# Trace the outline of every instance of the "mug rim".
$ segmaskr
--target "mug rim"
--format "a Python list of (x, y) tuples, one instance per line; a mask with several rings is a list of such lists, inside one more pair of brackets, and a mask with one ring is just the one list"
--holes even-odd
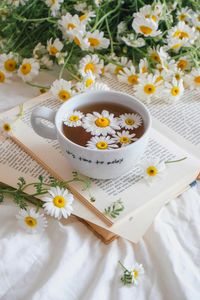
[[(113, 91), (114, 90), (109, 90), (107, 91), (93, 91), (81, 93), (74, 96), (70, 99), (65, 102), (61, 105), (56, 113), (55, 120), (56, 129), (66, 141), (80, 149), (84, 149), (85, 151), (89, 151), (95, 153), (114, 153), (125, 150), (126, 148), (130, 149), (130, 147), (136, 144), (145, 138), (150, 129), (151, 129), (152, 121), (151, 115), (148, 108), (139, 100), (133, 96), (123, 92)], [(75, 143), (65, 136), (61, 129), (57, 124), (58, 120), (58, 115), (61, 110), (62, 110), (63, 106), (66, 106), (73, 101), (74, 101), (74, 98), (84, 95), (90, 94), (97, 95), (102, 94), (108, 93), (111, 94), (116, 94), (124, 96), (131, 98), (135, 101), (146, 111), (148, 118), (147, 123), (147, 127), (145, 131), (141, 137), (139, 138), (133, 143), (128, 144), (127, 146), (109, 150), (107, 149), (104, 150), (92, 149), (79, 145)]]

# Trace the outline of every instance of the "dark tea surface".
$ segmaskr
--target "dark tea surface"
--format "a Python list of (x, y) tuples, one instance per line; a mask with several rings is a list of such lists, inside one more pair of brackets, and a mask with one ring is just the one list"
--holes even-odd
[[(133, 142), (144, 134), (144, 124), (141, 116), (137, 112), (133, 110), (128, 107), (118, 104), (103, 102), (101, 103), (94, 103), (89, 105), (81, 106), (77, 107), (75, 111), (81, 112), (83, 117), (82, 119), (82, 125), (78, 126), (73, 126), (72, 122), (70, 124), (66, 122), (67, 124), (66, 126), (64, 121), (63, 124), (63, 130), (64, 134), (68, 139), (77, 144), (82, 146), (87, 147), (87, 143), (95, 136), (102, 137), (102, 134), (96, 134), (93, 132), (89, 132), (92, 128), (93, 124), (91, 122), (91, 126), (83, 126), (88, 123), (83, 121), (87, 118), (88, 114), (92, 115), (91, 119), (96, 117), (96, 121), (94, 122), (94, 126), (98, 125), (100, 132), (105, 129), (109, 122), (108, 118), (102, 115), (102, 111), (107, 111), (108, 115), (114, 114), (114, 120), (117, 120), (118, 128), (113, 125), (112, 127), (112, 119), (110, 123), (113, 131), (111, 131), (106, 134), (103, 134), (104, 137), (112, 138), (117, 135), (121, 138), (121, 142), (115, 144), (117, 144), (116, 148), (129, 144)], [(71, 114), (66, 113), (67, 119), (76, 122), (77, 118), (76, 113), (70, 112)], [(125, 131), (134, 136), (134, 139), (130, 142), (122, 135)], [(101, 116), (96, 115), (98, 112)], [(103, 149), (102, 147), (98, 149)], [(65, 122), (65, 115), (64, 120)]]

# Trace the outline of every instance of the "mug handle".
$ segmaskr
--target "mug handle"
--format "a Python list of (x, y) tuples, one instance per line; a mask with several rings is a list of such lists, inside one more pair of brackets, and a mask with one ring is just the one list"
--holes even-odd
[[(55, 119), (56, 111), (46, 107), (39, 107), (35, 109), (34, 109), (31, 115), (31, 124), (35, 132), (39, 135), (44, 138), (50, 139), (54, 139), (53, 140), (57, 139), (57, 133), (55, 123)], [(43, 123), (42, 120), (46, 120), (49, 121), (55, 125), (52, 127), (49, 126)]]

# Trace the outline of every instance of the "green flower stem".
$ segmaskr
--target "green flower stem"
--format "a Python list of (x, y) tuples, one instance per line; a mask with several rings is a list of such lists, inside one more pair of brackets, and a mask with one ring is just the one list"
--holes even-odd
[(113, 43), (112, 35), (110, 29), (107, 17), (106, 16), (105, 22), (106, 20), (106, 25), (110, 40), (110, 44), (111, 52), (112, 54), (114, 52)]
[(119, 260), (118, 262), (120, 266), (121, 266), (124, 271), (128, 271), (128, 270)]
[(49, 90), (50, 88), (50, 86), (44, 86), (36, 84), (30, 82), (26, 82), (26, 84), (31, 85), (29, 86), (36, 87), (41, 89), (45, 89)]
[(65, 62), (62, 67), (59, 75), (59, 79), (61, 79), (63, 75), (64, 70), (72, 54), (74, 48), (74, 44), (71, 48), (71, 49), (65, 61)]
[(28, 19), (15, 14), (13, 14), (13, 16), (16, 20), (24, 22), (38, 22), (51, 21), (55, 20), (55, 18), (49, 17), (34, 19), (30, 19), (32, 18)]
[(165, 164), (175, 163), (180, 162), (187, 159), (187, 157), (185, 157), (178, 160), (168, 161), (165, 162)]

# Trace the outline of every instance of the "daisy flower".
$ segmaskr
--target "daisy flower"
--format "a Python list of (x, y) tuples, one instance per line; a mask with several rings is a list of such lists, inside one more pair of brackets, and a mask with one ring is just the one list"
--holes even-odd
[(175, 77), (174, 79), (173, 77), (172, 82), (165, 81), (164, 84), (164, 90), (162, 91), (163, 95), (165, 95), (170, 102), (172, 102), (178, 100), (182, 96), (184, 92), (183, 81), (182, 79), (178, 80)]
[(44, 55), (40, 60), (40, 65), (48, 69), (51, 69), (53, 66), (53, 62), (50, 58), (49, 55)]
[(83, 82), (80, 84), (84, 84), (83, 85), (86, 89), (91, 87), (95, 82), (96, 78), (94, 74), (90, 71), (88, 71), (85, 76), (84, 75)]
[(162, 33), (160, 30), (156, 30), (158, 29), (158, 24), (151, 19), (147, 19), (147, 18), (141, 16), (139, 17), (137, 16), (133, 21), (132, 26), (136, 33), (139, 33), (145, 36), (145, 37), (149, 37), (149, 36), (153, 37), (157, 36)]
[(94, 136), (87, 142), (86, 147), (91, 149), (106, 150), (111, 150), (119, 147), (115, 144), (115, 140), (112, 138), (108, 136), (107, 137), (103, 136), (98, 136), (100, 137)]
[(10, 82), (9, 78), (12, 76), (11, 73), (6, 72), (5, 70), (0, 68), (0, 85), (2, 83), (6, 83)]
[(84, 32), (80, 30), (74, 29), (75, 30), (71, 30), (68, 34), (68, 38), (72, 41), (83, 50), (87, 50), (89, 47), (90, 46), (87, 38), (85, 37), (84, 36)]
[(196, 32), (197, 30), (198, 35), (200, 32), (200, 14), (195, 14), (192, 19), (193, 27), (194, 25)]
[(160, 159), (158, 158), (151, 158), (141, 161), (140, 166), (142, 171), (142, 175), (145, 180), (149, 183), (151, 183), (157, 178), (163, 177), (162, 176), (164, 171), (166, 167), (164, 162), (160, 162)]
[(148, 53), (152, 61), (156, 63), (160, 63), (162, 65), (164, 64), (168, 57), (168, 55), (166, 51), (165, 51), (163, 47), (161, 47), (158, 45), (157, 47), (149, 48)]
[(178, 38), (170, 38), (172, 39), (168, 39), (168, 42), (167, 47), (169, 50), (173, 50), (176, 53), (178, 53), (180, 49), (184, 46), (185, 39), (182, 39), (182, 40)]
[(183, 71), (190, 69), (191, 63), (189, 58), (185, 56), (182, 57), (178, 59), (180, 60), (178, 60), (176, 66), (177, 64), (177, 68), (181, 69)]
[(53, 217), (60, 219), (61, 217), (68, 218), (71, 214), (73, 210), (72, 204), (74, 200), (74, 198), (72, 194), (66, 189), (58, 187), (53, 187), (48, 191), (49, 195), (49, 196), (44, 197), (43, 200), (46, 203), (42, 206), (47, 214)]
[(134, 85), (138, 83), (138, 79), (139, 77), (137, 73), (136, 75), (136, 71), (134, 66), (132, 66), (129, 68), (125, 67), (122, 71), (119, 71), (119, 75), (118, 73), (117, 77), (120, 82), (126, 83), (130, 85)]
[(86, 116), (83, 121), (83, 126), (87, 132), (89, 132), (93, 135), (97, 135), (97, 136), (101, 135), (105, 136), (108, 134), (115, 134), (115, 130), (119, 130), (120, 129), (117, 118), (114, 118), (114, 114), (109, 114), (109, 112), (105, 110), (104, 109), (101, 113), (95, 112), (93, 114), (89, 113)]
[(178, 24), (169, 30), (167, 39), (170, 40), (177, 39), (181, 42), (182, 42), (185, 47), (187, 47), (191, 46), (194, 42), (197, 37), (197, 36), (195, 33), (195, 29), (193, 26), (192, 28), (183, 22), (179, 22)]
[(113, 136), (113, 140), (117, 143), (121, 144), (122, 148), (124, 146), (126, 146), (132, 143), (132, 142), (137, 140), (137, 138), (135, 138), (135, 134), (130, 134), (129, 131), (121, 131), (123, 132), (118, 132), (114, 135)]
[(111, 89), (105, 84), (100, 82), (96, 82), (86, 90), (87, 92), (92, 91), (107, 91)]
[(166, 76), (166, 80), (168, 80), (174, 77), (177, 81), (179, 81), (184, 78), (184, 72), (175, 65), (169, 67), (171, 68), (169, 69), (167, 74)]
[(146, 58), (142, 59), (141, 59), (139, 63), (139, 72), (143, 74), (146, 73), (148, 73), (149, 67), (148, 62)]
[(105, 38), (104, 37), (104, 32), (100, 32), (99, 30), (95, 30), (95, 31), (91, 33), (92, 32), (87, 32), (86, 36), (90, 45), (90, 50), (100, 49), (104, 49), (108, 48), (108, 47), (110, 43), (109, 39)]
[(60, 7), (64, 0), (45, 0), (46, 5), (51, 9), (51, 13), (53, 17), (54, 16), (55, 17), (60, 9)]
[(126, 113), (119, 116), (119, 118), (118, 125), (119, 123), (120, 127), (131, 130), (135, 129), (142, 125), (143, 121), (142, 122), (142, 117), (140, 115), (133, 113)]
[(17, 7), (20, 5), (25, 5), (28, 0), (7, 0), (7, 3), (10, 4), (11, 4)]
[(144, 6), (140, 8), (139, 12), (133, 14), (134, 17), (141, 17), (152, 20), (152, 21), (157, 22), (159, 21), (159, 18), (158, 17), (161, 12), (160, 11), (157, 6), (157, 9), (153, 9), (151, 5), (144, 5)]
[(138, 84), (134, 86), (135, 94), (139, 99), (145, 100), (148, 102), (150, 102), (151, 98), (157, 94), (159, 86), (159, 82), (156, 82), (156, 75), (151, 74), (145, 75), (146, 74), (142, 75), (141, 75), (139, 79), (139, 83)]
[(141, 47), (143, 47), (145, 44), (145, 40), (142, 38), (136, 38), (134, 34), (129, 34), (126, 36), (122, 36), (121, 39), (126, 45), (134, 48)]
[(103, 0), (94, 0), (95, 5), (98, 7), (102, 4)]
[(89, 22), (92, 18), (96, 17), (96, 15), (94, 11), (86, 11), (81, 15), (79, 17), (79, 21), (80, 19), (81, 23), (86, 25), (88, 21)]
[(196, 89), (200, 88), (200, 69), (197, 69), (193, 68), (191, 72), (186, 76), (186, 80), (189, 88), (192, 89)]
[(4, 136), (8, 136), (12, 135), (12, 133), (14, 129), (13, 123), (14, 121), (9, 118), (3, 118), (5, 119), (0, 119), (0, 134)]
[(99, 77), (99, 76), (102, 72), (102, 70), (104, 66), (104, 62), (97, 56), (99, 55), (94, 54), (92, 55), (87, 55), (80, 60), (79, 65), (79, 69), (82, 76), (85, 76), (89, 70), (90, 71), (96, 76)]
[(76, 11), (83, 12), (87, 9), (87, 3), (86, 2), (82, 2), (82, 1), (74, 5), (74, 8)]
[(75, 29), (81, 32), (83, 32), (85, 31), (85, 27), (81, 22), (77, 14), (73, 16), (69, 13), (65, 14), (67, 15), (62, 16), (61, 20), (58, 21), (58, 23), (60, 26), (63, 33), (65, 37), (69, 37), (70, 30), (71, 31)]
[(47, 221), (43, 214), (41, 214), (37, 212), (32, 208), (29, 210), (23, 210), (25, 209), (20, 210), (19, 214), (16, 216), (18, 220), (18, 222), (21, 228), (25, 230), (27, 233), (34, 234), (41, 233), (47, 226)]
[(110, 76), (110, 74), (118, 75), (121, 70), (122, 72), (125, 67), (129, 68), (133, 65), (132, 61), (127, 58), (128, 57), (122, 56), (122, 57), (118, 57), (110, 58), (117, 62), (115, 63), (117, 64), (111, 63), (109, 63), (109, 64), (105, 66), (105, 73), (104, 75)]
[(52, 93), (56, 98), (57, 99), (64, 102), (68, 100), (75, 94), (73, 90), (72, 89), (72, 85), (70, 81), (67, 81), (63, 79), (59, 79), (61, 80), (55, 80), (52, 85), (50, 90), (51, 90)]
[(40, 65), (39, 64), (36, 60), (32, 58), (28, 59), (24, 58), (26, 59), (23, 59), (22, 63), (19, 67), (18, 72), (19, 77), (20, 77), (26, 82), (30, 81), (39, 74)]
[(74, 111), (72, 112), (67, 114), (64, 120), (64, 124), (70, 127), (77, 127), (82, 125), (82, 119), (84, 116), (84, 114), (79, 111)]
[(187, 22), (191, 19), (193, 12), (192, 14), (192, 10), (187, 7), (183, 7), (185, 8), (181, 8), (178, 12), (177, 10), (177, 17), (179, 21)]
[(142, 265), (142, 264), (135, 263), (134, 266), (133, 266), (131, 271), (133, 276), (132, 277), (132, 283), (136, 285), (138, 285), (139, 279), (144, 273), (144, 269)]
[(47, 50), (45, 46), (43, 44), (39, 43), (38, 43), (33, 50), (33, 56), (35, 59), (39, 59), (43, 57), (43, 55), (46, 55), (47, 54)]
[(63, 48), (64, 46), (62, 42), (57, 38), (53, 41), (52, 38), (51, 39), (47, 41), (47, 49), (50, 55), (53, 56), (58, 57), (58, 56), (60, 52)]
[(17, 66), (17, 61), (13, 54), (11, 53), (7, 54), (1, 54), (0, 57), (0, 68), (2, 68), (7, 72), (11, 73), (15, 71)]

